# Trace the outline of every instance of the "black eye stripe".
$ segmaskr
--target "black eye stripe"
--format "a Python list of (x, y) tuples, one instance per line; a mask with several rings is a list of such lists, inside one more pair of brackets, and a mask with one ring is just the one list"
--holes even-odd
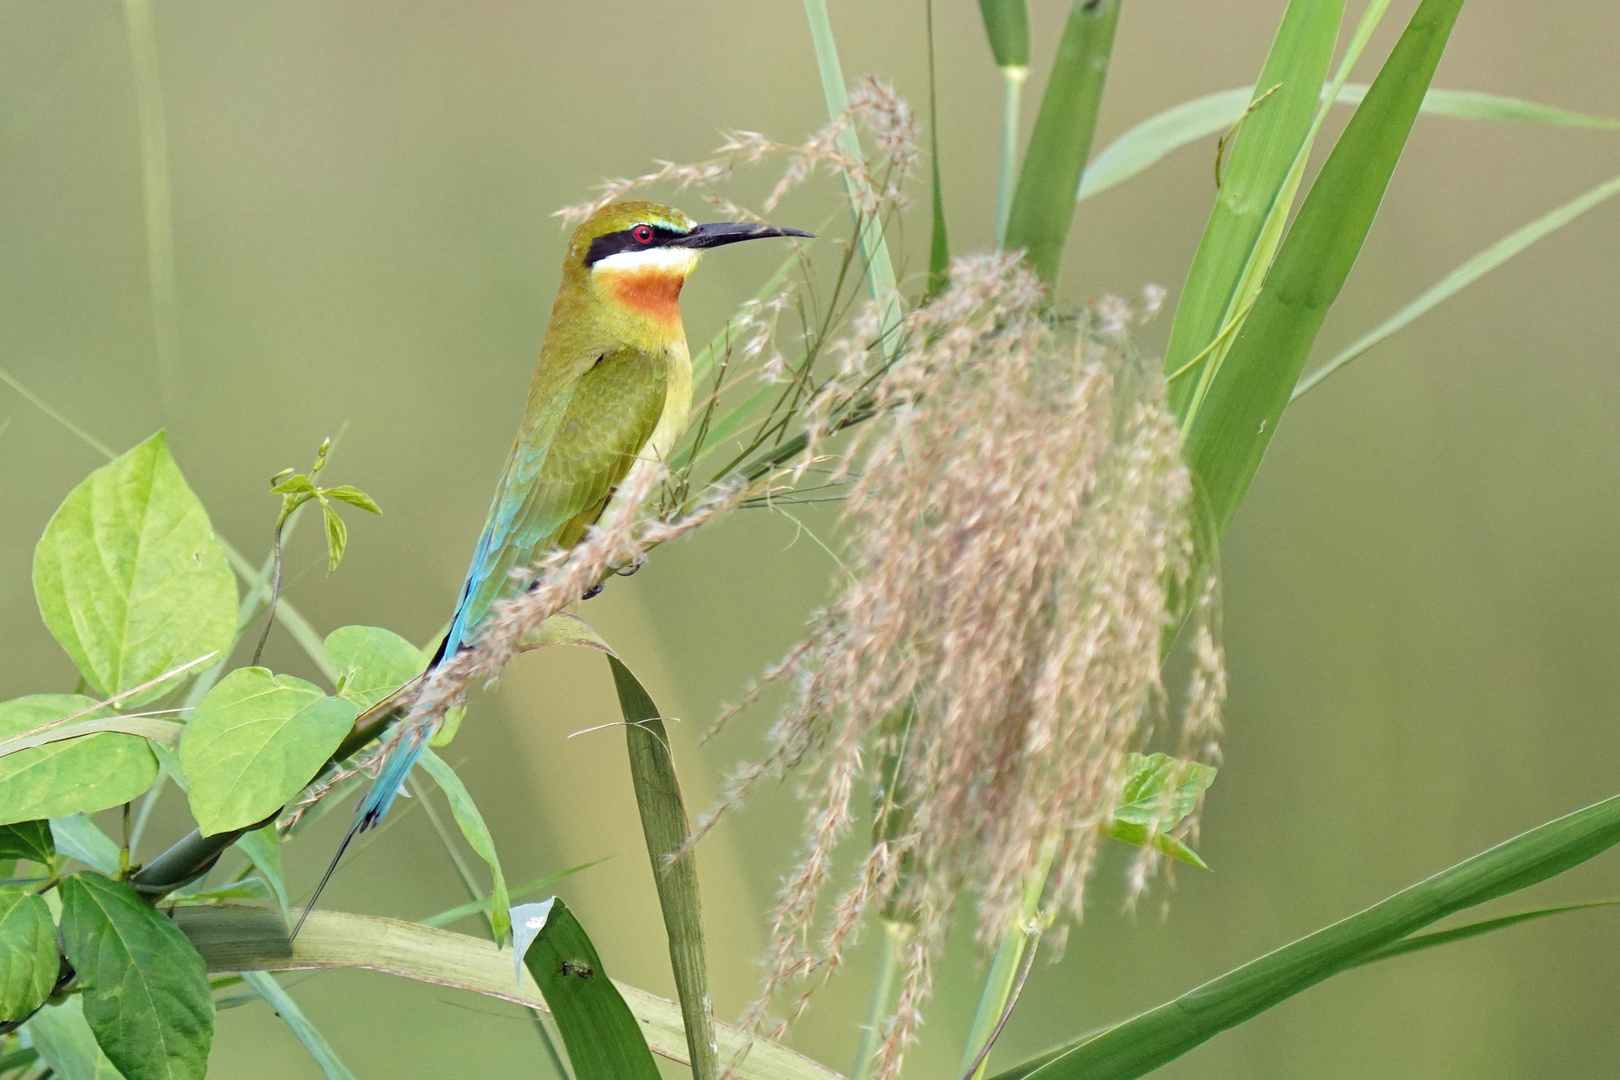
[[(649, 223), (639, 223), (629, 228), (593, 238), (583, 264), (589, 267), (604, 258), (625, 251), (646, 250), (663, 246), (674, 240), (681, 238), (684, 234), (671, 229)], [(652, 241), (644, 243), (636, 239), (634, 233), (643, 224), (651, 225), (653, 236)]]

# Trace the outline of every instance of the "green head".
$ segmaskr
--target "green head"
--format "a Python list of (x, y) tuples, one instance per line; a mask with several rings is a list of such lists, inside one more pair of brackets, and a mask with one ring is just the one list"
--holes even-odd
[(701, 250), (752, 239), (787, 236), (810, 237), (811, 233), (750, 222), (697, 223), (676, 208), (645, 201), (624, 201), (607, 204), (575, 229), (564, 263), (564, 281), (589, 286), (595, 297), (628, 316), (659, 322), (678, 321), (678, 295), (686, 277), (695, 267)]

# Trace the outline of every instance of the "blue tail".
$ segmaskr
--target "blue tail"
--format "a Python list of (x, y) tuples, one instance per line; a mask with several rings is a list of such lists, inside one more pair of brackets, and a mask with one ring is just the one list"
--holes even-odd
[(412, 768), (426, 748), (428, 732), (407, 734), (386, 756), (376, 779), (357, 809), (356, 825), (360, 833), (374, 828), (380, 823), (398, 794)]

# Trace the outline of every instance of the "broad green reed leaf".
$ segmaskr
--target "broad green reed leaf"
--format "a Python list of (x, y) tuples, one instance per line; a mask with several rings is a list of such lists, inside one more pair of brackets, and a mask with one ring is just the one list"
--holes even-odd
[(205, 836), (250, 826), (273, 814), (316, 775), (349, 732), (358, 711), (353, 702), (326, 695), (318, 686), (293, 676), (277, 675), (260, 666), (233, 670), (199, 702), (185, 728), (179, 751), (191, 810)]
[(1465, 262), (1402, 309), (1300, 380), (1292, 392), (1289, 400), (1297, 399), (1345, 365), (1357, 358), (1446, 300), (1538, 241), (1620, 192), (1620, 176), (1599, 185), (1508, 235)]
[[(1099, 153), (1085, 171), (1076, 198), (1082, 200), (1101, 193), (1136, 176), (1181, 147), (1227, 130), (1240, 121), (1254, 94), (1254, 86), (1245, 86), (1208, 94), (1175, 105), (1128, 129)], [(1513, 97), (1487, 93), (1430, 88), (1419, 111), (1427, 115), (1620, 131), (1620, 119), (1586, 114)], [(1367, 84), (1346, 82), (1336, 96), (1336, 104), (1357, 104), (1366, 96)]]
[(996, 64), (1000, 68), (1028, 68), (1030, 64), (1030, 48), (1031, 42), (1028, 11), (1026, 0), (978, 0), (987, 38)]
[(1030, 263), (1048, 284), (1056, 283), (1074, 206), (1074, 196), (1090, 150), (1119, 14), (1120, 0), (1074, 0), (1055, 58), (1013, 194), (1003, 245), (1008, 250), (1023, 250)]
[(62, 902), (61, 931), (64, 951), (84, 986), (84, 1014), (103, 1052), (128, 1080), (201, 1080), (206, 1072), (213, 1031), (214, 1011), (205, 963), (190, 942), (172, 922), (140, 898), (130, 887), (90, 871), (66, 878), (61, 885)]
[(1178, 1057), (1217, 1034), (1362, 961), (1443, 917), (1548, 879), (1620, 843), (1620, 795), (1538, 827), (1457, 864), (1361, 912), (1274, 951), (1132, 1019), (997, 1075), (997, 1080), (1133, 1080)]
[(66, 816), (80, 812), (93, 813), (134, 799), (149, 787), (157, 775), (157, 761), (144, 738), (112, 731), (21, 749), (29, 739), (18, 738), (68, 716), (81, 713), (90, 720), (106, 714), (94, 699), (72, 694), (36, 694), (0, 703), (0, 740), (13, 741), (20, 748), (0, 758), (0, 824)]
[[(175, 909), (175, 921), (205, 958), (211, 971), (277, 970), (363, 968), (468, 991), (528, 1006), (546, 1008), (544, 999), (527, 971), (514, 983), (515, 952), (479, 938), (398, 920), (321, 910), (313, 911), (295, 943), (289, 941), (286, 927), (275, 911), (241, 907), (190, 907)], [(838, 1073), (790, 1049), (727, 1024), (715, 1024), (721, 1058), (738, 1080), (842, 1080)], [(675, 1062), (688, 1063), (687, 1048), (678, 1004), (624, 983), (614, 983), (640, 1024), (653, 1053)]]
[(511, 909), (515, 948), (549, 1006), (565, 1044), (575, 1080), (659, 1080), (660, 1073), (637, 1020), (603, 968), (598, 954), (582, 926), (559, 898)]
[(1317, 177), (1217, 375), (1208, 380), (1207, 392), (1195, 414), (1188, 416), (1184, 451), (1208, 499), (1216, 528), (1224, 532), (1245, 495), (1323, 321), (1355, 261), (1381, 201), (1463, 0), (1423, 0)]
[[(1233, 137), (1229, 157), (1211, 214), (1192, 262), (1175, 313), (1165, 358), (1166, 372), (1180, 371), (1212, 342), (1230, 317), (1230, 304), (1259, 241), (1263, 225), (1283, 189), (1292, 166), (1311, 129), (1340, 26), (1345, 0), (1291, 0), (1256, 84), (1251, 110), (1243, 117)], [(1206, 358), (1169, 387), (1169, 401), (1178, 416), (1184, 416)]]
[(288, 992), (268, 972), (250, 971), (243, 973), (243, 980), (258, 993), (287, 1025), (316, 1062), (328, 1080), (355, 1080), (354, 1075), (344, 1064), (326, 1039), (308, 1019)]
[(430, 749), (425, 749), (419, 762), (444, 793), (456, 822), (468, 844), (491, 869), (492, 883), (489, 905), (491, 927), (496, 941), (503, 940), (510, 928), (509, 914), (510, 904), (505, 879), (491, 834), (471, 795), (452, 768)]
[(1620, 905), (1620, 901), (1613, 898), (1556, 905), (1517, 913), (1405, 938), (1357, 959), (1356, 967), (1472, 938), (1530, 921), (1571, 912)]
[(102, 1051), (84, 1015), (84, 1004), (79, 995), (74, 995), (57, 1004), (50, 1005), (35, 1013), (22, 1028), (42, 1060), (53, 1070), (53, 1080), (123, 1080), (122, 1076)]
[(59, 971), (55, 927), (49, 907), (43, 898), (17, 886), (0, 886), (0, 1020), (25, 1018), (43, 1003), (54, 987)]
[(671, 960), (696, 1080), (713, 1080), (719, 1068), (711, 1008), (700, 899), (694, 852), (689, 846), (690, 827), (662, 715), (638, 679), (615, 654), (607, 654), (624, 719), (628, 755), (638, 810), (666, 929)]
[[(34, 553), (33, 582), (42, 617), (89, 684), (109, 695), (135, 688), (194, 658), (211, 652), (222, 655), (236, 638), (236, 587), (204, 507), (187, 485), (160, 431), (91, 475), (71, 491), (50, 520)], [(166, 681), (123, 700), (126, 709), (160, 697), (177, 684)]]
[[(1509, 96), (1484, 92), (1433, 88), (1428, 91), (1421, 107), (1421, 112), (1458, 118), (1616, 131), (1620, 129), (1620, 119), (1589, 114)], [(1360, 104), (1369, 88), (1367, 84), (1345, 83), (1336, 98), (1338, 104)]]

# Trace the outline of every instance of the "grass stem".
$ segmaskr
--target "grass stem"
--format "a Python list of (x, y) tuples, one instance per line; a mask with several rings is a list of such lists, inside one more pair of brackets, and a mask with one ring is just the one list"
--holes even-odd
[(884, 919), (883, 924), (883, 939), (877, 972), (874, 978), (866, 1020), (861, 1029), (854, 1065), (849, 1080), (870, 1080), (884, 1039), (884, 1028), (893, 1014), (901, 967), (901, 954), (916, 930), (902, 921)]

